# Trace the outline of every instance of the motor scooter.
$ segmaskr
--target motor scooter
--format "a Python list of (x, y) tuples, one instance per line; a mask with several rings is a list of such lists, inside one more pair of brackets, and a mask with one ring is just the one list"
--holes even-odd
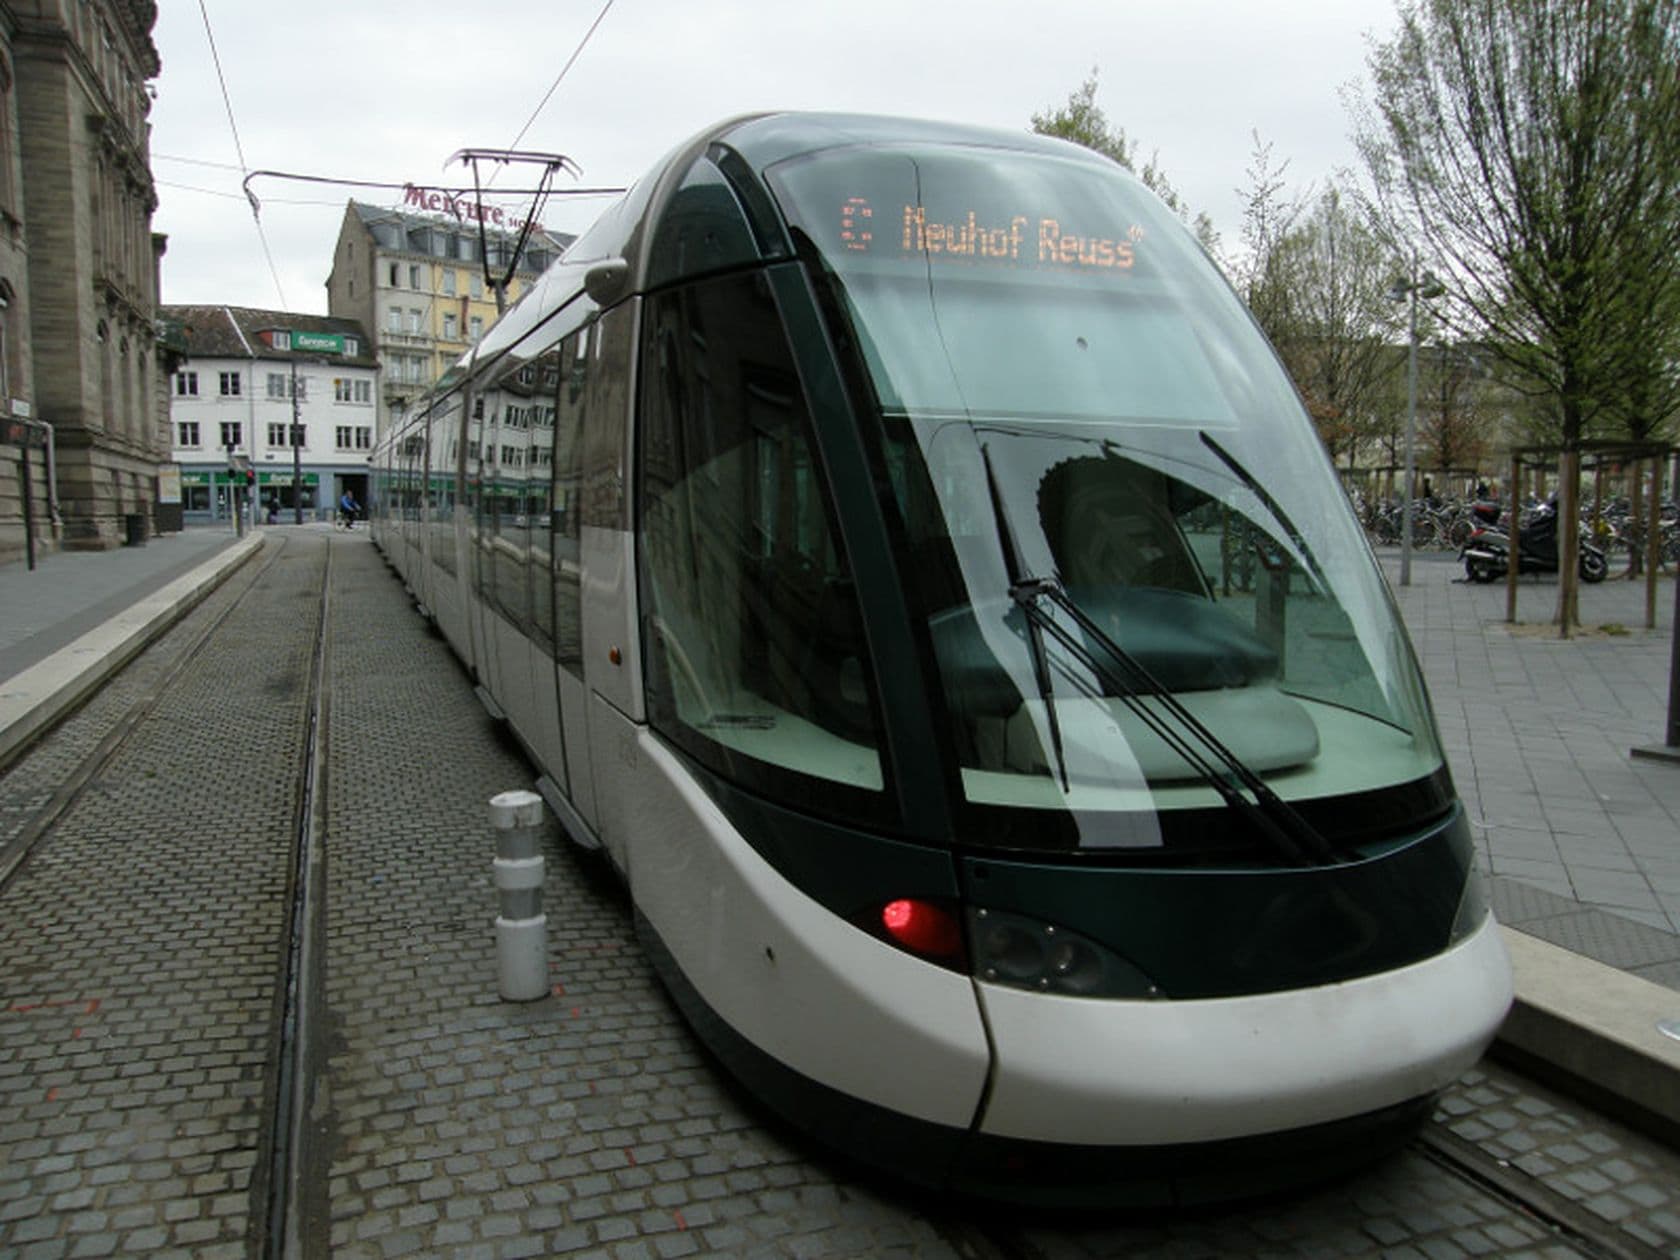
[[(1479, 583), (1489, 583), (1505, 575), (1508, 569), (1509, 538), (1506, 532), (1489, 523), (1476, 527), (1460, 552), (1468, 580)], [(1519, 532), (1519, 574), (1557, 573), (1559, 566), (1556, 512), (1544, 505)], [(1583, 537), (1579, 541), (1578, 571), (1582, 580), (1589, 583), (1601, 582), (1608, 574), (1608, 562), (1604, 551)]]

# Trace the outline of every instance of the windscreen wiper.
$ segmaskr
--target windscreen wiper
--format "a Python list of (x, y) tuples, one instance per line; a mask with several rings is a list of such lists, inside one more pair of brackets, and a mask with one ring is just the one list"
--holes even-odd
[[(1252, 822), (1281, 852), (1302, 865), (1330, 864), (1337, 860), (1328, 842), (1292, 807), (1275, 794), (1262, 779), (1163, 685), (1136, 656), (1125, 649), (1068, 596), (1059, 579), (1023, 576), (1011, 583), (1010, 596), (1032, 626), (1051, 636), (1123, 702), (1135, 716), (1218, 792), (1222, 799)], [(1069, 616), (1081, 633), (1097, 643), (1121, 668), (1117, 670), (1043, 608), (1040, 600), (1047, 600)], [(1153, 701), (1172, 718), (1170, 722), (1144, 701)]]
[[(1065, 792), (1070, 786), (1050, 664), (1039, 626), (1029, 614), (1027, 621), (1027, 635), (1032, 657), (1036, 685), (1046, 711), (1052, 750)], [(1025, 560), (1011, 526), (1011, 520), (1002, 500), (1001, 490), (993, 468), (988, 445), (982, 443), (981, 452), (1008, 579), (1012, 590), (1027, 579)]]
[[(1064, 792), (1069, 784), (1051, 666), (1043, 635), (1049, 634), (1106, 686), (1154, 734), (1212, 787), (1230, 807), (1245, 815), (1281, 852), (1302, 865), (1336, 860), (1330, 846), (1305, 819), (1273, 793), (1260, 777), (1200, 721), (1135, 657), (1103, 630), (1067, 595), (1059, 579), (1031, 576), (1006, 507), (987, 444), (981, 443), (981, 453), (1012, 601), (1022, 609), (1038, 692), (1045, 707), (1052, 746)], [(1039, 605), (1042, 597), (1062, 608), (1088, 637), (1096, 641), (1130, 676), (1122, 677)], [(1172, 721), (1144, 702), (1152, 698)], [(1198, 742), (1212, 758), (1197, 749)]]

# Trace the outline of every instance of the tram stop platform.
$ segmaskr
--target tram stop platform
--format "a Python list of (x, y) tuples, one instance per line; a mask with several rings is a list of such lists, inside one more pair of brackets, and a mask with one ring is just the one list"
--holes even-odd
[[(1558, 591), (1554, 579), (1522, 579), (1516, 625), (1505, 623), (1505, 587), (1469, 585), (1450, 552), (1414, 555), (1409, 585), (1399, 586), (1399, 551), (1378, 553), (1426, 674), (1452, 772), (1477, 838), (1479, 859), (1513, 956), (1518, 998), (1499, 1045), (1518, 1064), (1671, 1141), (1680, 1136), (1680, 759), (1632, 755), (1662, 745), (1669, 699), (1674, 588), (1671, 576), (1659, 582), (1656, 627), (1647, 629), (1645, 585), (1616, 577), (1581, 590), (1582, 628), (1564, 640), (1551, 623)], [(31, 571), (21, 562), (0, 566), (0, 770), (262, 548), (264, 529), (239, 538), (226, 526), (195, 528), (106, 553), (50, 553)]]

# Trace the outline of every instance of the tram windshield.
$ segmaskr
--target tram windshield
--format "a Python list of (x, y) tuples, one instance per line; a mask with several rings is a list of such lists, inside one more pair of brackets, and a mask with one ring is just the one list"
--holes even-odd
[[(769, 182), (833, 293), (839, 333), (862, 362), (880, 412), (882, 447), (914, 558), (910, 582), (927, 618), (974, 839), (1021, 847), (1156, 847), (1176, 843), (1174, 820), (1202, 819), (1191, 831), (1218, 848), (1219, 758), (1228, 754), (1292, 805), (1318, 803), (1329, 832), (1345, 841), (1414, 824), (1445, 807), (1443, 759), (1416, 665), (1389, 596), (1310, 423), (1263, 336), (1190, 236), (1129, 175), (1086, 159), (958, 147), (876, 147), (829, 151), (772, 167)], [(1347, 807), (1369, 793), (1370, 809)]]

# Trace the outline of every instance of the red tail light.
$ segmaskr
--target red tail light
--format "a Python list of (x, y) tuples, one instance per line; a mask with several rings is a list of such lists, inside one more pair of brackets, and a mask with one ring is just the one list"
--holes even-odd
[(909, 951), (938, 961), (947, 962), (960, 959), (963, 953), (962, 936), (959, 921), (953, 912), (931, 902), (915, 899), (899, 899), (888, 903), (881, 909), (880, 922), (890, 939)]

